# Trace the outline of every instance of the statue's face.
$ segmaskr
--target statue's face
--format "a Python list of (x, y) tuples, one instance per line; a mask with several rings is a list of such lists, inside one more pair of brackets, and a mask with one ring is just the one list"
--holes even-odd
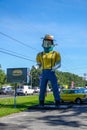
[(47, 47), (49, 48), (44, 47), (44, 52), (49, 53), (51, 51), (53, 51), (53, 46), (51, 47)]
[(43, 47), (48, 48), (53, 46), (53, 41), (51, 40), (43, 40), (42, 48)]

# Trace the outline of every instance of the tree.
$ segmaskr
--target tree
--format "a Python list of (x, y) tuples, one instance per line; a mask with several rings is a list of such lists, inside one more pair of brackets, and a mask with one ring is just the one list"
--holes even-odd
[[(58, 78), (58, 83), (60, 86), (67, 85), (70, 87), (71, 87), (72, 80), (74, 83), (75, 87), (84, 87), (87, 82), (87, 81), (83, 81), (85, 80), (81, 77), (75, 74), (74, 74), (67, 72), (62, 72), (57, 70), (56, 72), (57, 80)], [(41, 76), (40, 78), (41, 72), (41, 70), (40, 69), (36, 69), (33, 65), (30, 72), (30, 74), (32, 77), (32, 87), (38, 86), (38, 88), (40, 84), (40, 80)], [(31, 85), (31, 81), (30, 79), (30, 83)]]
[(0, 70), (0, 89), (2, 85), (6, 83), (6, 76), (5, 72), (1, 69)]
[(41, 70), (40, 69), (36, 69), (33, 65), (30, 72), (30, 76), (32, 79), (32, 82), (31, 80), (30, 78), (30, 83), (31, 85), (31, 81), (32, 83), (32, 87), (39, 86), (40, 82), (40, 78)]

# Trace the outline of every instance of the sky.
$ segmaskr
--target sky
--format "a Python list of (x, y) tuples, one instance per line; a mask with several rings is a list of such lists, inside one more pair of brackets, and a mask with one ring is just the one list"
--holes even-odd
[(6, 72), (7, 68), (22, 68), (27, 67), (31, 69), (32, 65), (36, 66), (36, 57), (37, 53), (43, 51), (42, 44), (42, 39), (45, 35), (46, 34), (50, 34), (54, 36), (55, 42), (58, 45), (54, 47), (54, 50), (58, 51), (60, 53), (61, 57), (61, 68), (59, 68), (59, 71), (65, 72), (69, 72), (80, 76), (83, 76), (87, 74), (87, 0), (34, 0), (0, 0), (0, 62), (2, 69)]

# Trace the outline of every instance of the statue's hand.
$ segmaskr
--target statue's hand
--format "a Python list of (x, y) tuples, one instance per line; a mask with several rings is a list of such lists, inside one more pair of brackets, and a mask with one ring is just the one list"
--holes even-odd
[(41, 64), (39, 63), (37, 63), (35, 67), (37, 69), (41, 68)]
[(61, 66), (61, 62), (57, 62), (55, 66), (52, 67), (52, 71), (54, 71), (60, 67)]

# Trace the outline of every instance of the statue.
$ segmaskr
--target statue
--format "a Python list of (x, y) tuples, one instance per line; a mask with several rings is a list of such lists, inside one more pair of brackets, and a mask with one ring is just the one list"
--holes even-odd
[(60, 104), (60, 100), (59, 87), (57, 81), (56, 75), (55, 74), (55, 70), (59, 68), (61, 65), (61, 57), (59, 52), (53, 50), (54, 46), (55, 48), (54, 40), (53, 36), (52, 36), (48, 34), (47, 33), (43, 39), (42, 44), (43, 49), (44, 49), (43, 51), (38, 53), (36, 57), (37, 64), (40, 68), (41, 66), (42, 72), (42, 74), (40, 86), (39, 102), (39, 104), (42, 106), (44, 106), (44, 102), (45, 98), (46, 89), (48, 81), (50, 81), (52, 86), (53, 93), (55, 101), (55, 106), (59, 106)]

